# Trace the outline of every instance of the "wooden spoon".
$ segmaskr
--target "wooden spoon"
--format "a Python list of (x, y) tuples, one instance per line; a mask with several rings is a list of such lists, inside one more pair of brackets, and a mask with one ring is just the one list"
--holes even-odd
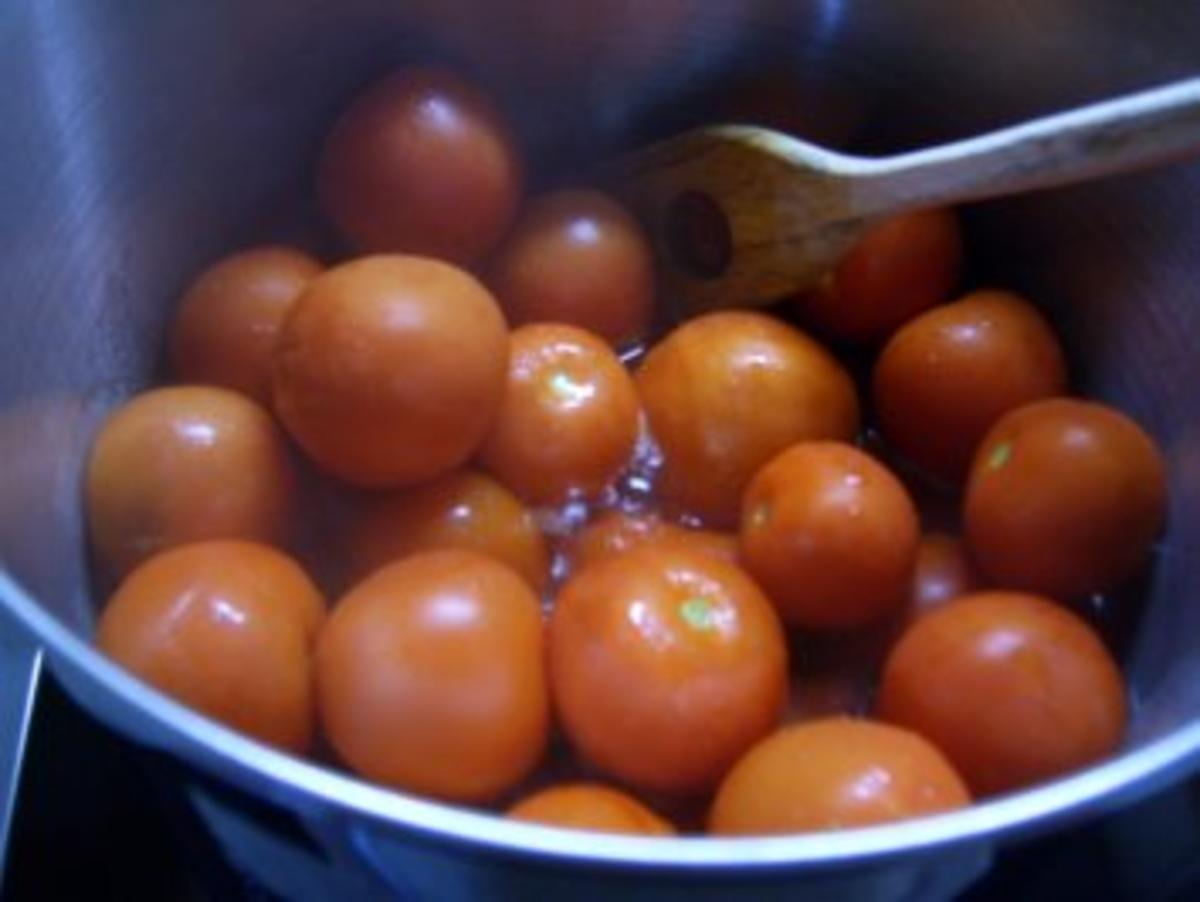
[(883, 158), (868, 158), (834, 152), (766, 128), (734, 125), (707, 127), (684, 133), (617, 161), (618, 192), (640, 215), (660, 248), (666, 289), (673, 301), (693, 310), (767, 304), (813, 286), (874, 221), (896, 213), (1052, 187), (1162, 163), (1200, 151), (1200, 77), (932, 148)]

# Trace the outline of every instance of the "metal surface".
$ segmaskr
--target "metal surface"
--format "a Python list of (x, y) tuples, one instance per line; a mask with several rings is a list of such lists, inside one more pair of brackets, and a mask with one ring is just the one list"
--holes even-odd
[(1157, 435), (1169, 458), (1171, 520), (1127, 666), (1139, 703), (1129, 747), (1113, 761), (1043, 787), (939, 818), (862, 831), (760, 840), (578, 838), (386, 792), (334, 771), (268, 750), (178, 706), (112, 667), (90, 649), (91, 608), (79, 516), (79, 467), (100, 411), (155, 376), (160, 336), (174, 295), (203, 262), (247, 242), (286, 238), (333, 251), (308, 202), (312, 158), (333, 114), (353, 91), (397, 63), (434, 57), (462, 65), (507, 103), (534, 159), (533, 171), (552, 181), (581, 161), (701, 122), (708, 99), (730, 80), (771, 65), (799, 84), (823, 84), (847, 146), (869, 152), (902, 151), (1194, 74), (1200, 47), (1200, 18), (1188, 3), (1063, 0), (837, 2), (697, 0), (471, 3), (460, 0), (211, 0), (207, 3), (14, 0), (0, 7), (0, 255), (0, 596), (6, 609), (45, 647), (49, 664), (75, 697), (113, 726), (298, 814), (341, 866), (381, 875), (380, 886), (451, 896), (545, 885), (598, 894), (613, 888), (648, 895), (673, 885), (716, 894), (736, 886), (781, 893), (805, 885), (827, 897), (914, 898), (949, 894), (986, 864), (990, 845), (1114, 808), (1195, 768), (1200, 757), (1200, 283), (1200, 169), (1189, 166), (969, 210), (975, 279), (1024, 290), (1051, 309), (1070, 346), (1077, 385), (1128, 408)]

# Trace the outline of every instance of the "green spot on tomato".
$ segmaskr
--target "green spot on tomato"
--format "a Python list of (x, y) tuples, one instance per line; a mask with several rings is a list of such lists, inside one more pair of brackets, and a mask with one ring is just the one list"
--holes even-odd
[(686, 623), (695, 629), (700, 630), (708, 630), (714, 628), (715, 624), (713, 605), (708, 599), (701, 596), (697, 596), (685, 600), (680, 606), (680, 613)]
[(994, 447), (989, 454), (987, 459), (986, 466), (990, 469), (998, 469), (1006, 465), (1012, 457), (1013, 448), (1011, 441), (1004, 441)]

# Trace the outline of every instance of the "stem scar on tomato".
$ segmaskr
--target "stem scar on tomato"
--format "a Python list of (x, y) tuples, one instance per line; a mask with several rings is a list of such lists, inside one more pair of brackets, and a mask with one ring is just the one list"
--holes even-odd
[(999, 469), (1006, 465), (1011, 459), (1013, 451), (1013, 444), (1009, 439), (1000, 443), (993, 448), (989, 454), (987, 460), (987, 467), (992, 470)]
[(715, 621), (713, 605), (710, 600), (702, 596), (694, 596), (681, 603), (679, 610), (682, 617), (690, 626), (698, 630), (709, 630), (715, 627)]

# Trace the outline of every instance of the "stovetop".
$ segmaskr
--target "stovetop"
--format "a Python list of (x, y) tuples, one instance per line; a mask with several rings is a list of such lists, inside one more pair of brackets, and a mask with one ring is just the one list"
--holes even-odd
[[(157, 755), (141, 751), (103, 727), (69, 700), (49, 676), (41, 685), (27, 750), (4, 880), (5, 900), (88, 899), (93, 900), (272, 900), (280, 897), (227, 864), (218, 846), (176, 787), (172, 766)], [(963, 896), (969, 902), (1024, 900), (1200, 900), (1200, 782), (1199, 778), (1155, 796), (1117, 816), (1001, 852), (992, 873)], [(264, 807), (252, 814), (271, 828), (272, 812)], [(282, 819), (276, 826), (283, 833), (291, 827)]]

